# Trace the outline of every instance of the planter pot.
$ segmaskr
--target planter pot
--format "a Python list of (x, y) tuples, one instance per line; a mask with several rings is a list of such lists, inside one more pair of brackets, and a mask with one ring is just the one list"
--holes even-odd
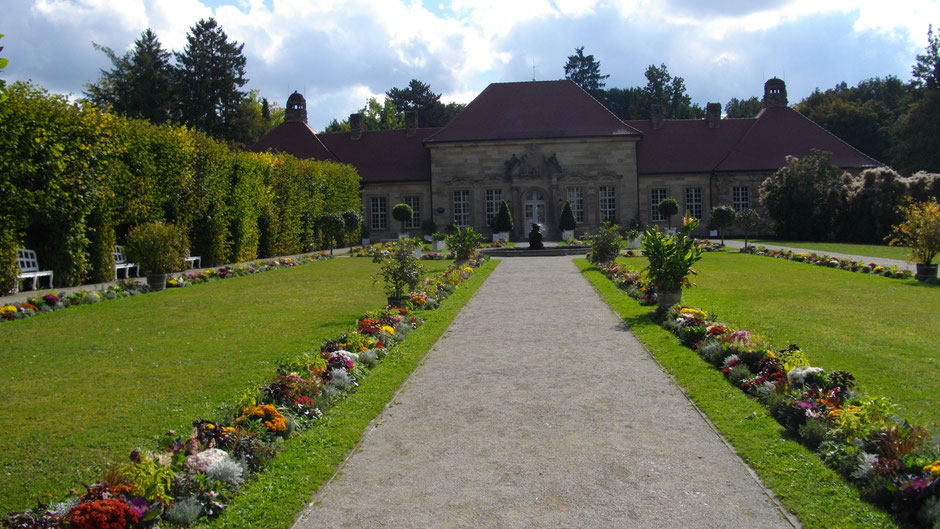
[(420, 258), (422, 254), (422, 247), (418, 244), (413, 251), (413, 256), (416, 258), (420, 259)]
[(422, 239), (426, 242), (433, 242), (434, 238), (430, 235), (424, 235)]
[(433, 241), (433, 246), (432, 246), (434, 251), (441, 251), (445, 249), (445, 241), (441, 240), (441, 241), (437, 240)]
[(167, 278), (168, 274), (147, 274), (147, 282), (149, 287), (151, 291), (160, 291), (165, 290)]
[(370, 239), (368, 238), (362, 238), (361, 241), (362, 246), (366, 246), (370, 244)]
[(636, 238), (629, 240), (627, 244), (627, 247), (631, 249), (636, 249), (641, 247), (641, 241), (642, 241), (641, 237), (636, 237)]
[(713, 238), (717, 238), (719, 234), (718, 230), (710, 230), (709, 233), (709, 237)]
[(936, 280), (938, 275), (938, 264), (921, 264), (919, 263), (915, 265), (916, 267), (916, 271), (915, 278), (919, 281), (925, 281)]
[(562, 234), (561, 236), (562, 240), (574, 239), (574, 230), (562, 230)]
[(409, 238), (409, 233), (405, 232), (399, 232), (398, 235), (398, 239), (400, 240), (404, 240)]
[(663, 290), (657, 292), (658, 301), (657, 302), (657, 312), (664, 315), (671, 307), (681, 302), (682, 293), (681, 288), (677, 290)]

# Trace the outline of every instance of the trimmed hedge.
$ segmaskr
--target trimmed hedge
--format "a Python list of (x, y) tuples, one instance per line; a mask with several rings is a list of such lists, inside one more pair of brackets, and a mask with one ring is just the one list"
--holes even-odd
[(178, 225), (188, 237), (193, 255), (200, 255), (207, 266), (278, 255), (308, 252), (323, 247), (323, 236), (315, 222), (322, 214), (361, 209), (358, 173), (349, 165), (295, 159), (291, 156), (235, 151), (201, 133), (181, 126), (152, 124), (144, 120), (121, 118), (84, 104), (73, 104), (34, 85), (18, 82), (7, 87), (8, 100), (0, 102), (0, 192), (8, 199), (0, 202), (0, 293), (10, 290), (15, 284), (14, 248), (25, 247), (37, 250), (41, 268), (54, 270), (57, 287), (113, 278), (113, 245), (122, 243), (130, 228), (145, 222), (161, 221)]

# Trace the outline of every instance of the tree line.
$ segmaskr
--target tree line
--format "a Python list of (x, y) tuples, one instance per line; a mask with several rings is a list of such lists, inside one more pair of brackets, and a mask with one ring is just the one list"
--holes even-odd
[(298, 159), (293, 156), (235, 150), (204, 132), (171, 123), (155, 124), (146, 119), (128, 118), (102, 111), (86, 101), (72, 102), (27, 83), (14, 82), (4, 90), (5, 101), (0, 102), (0, 191), (6, 199), (0, 201), (0, 292), (7, 292), (16, 283), (15, 247), (37, 250), (41, 268), (54, 270), (57, 287), (104, 281), (114, 278), (114, 245), (122, 243), (131, 227), (148, 222), (174, 223), (187, 238), (193, 255), (199, 255), (206, 266), (312, 251), (330, 245), (337, 236), (324, 218), (332, 214), (361, 211), (359, 174), (349, 165)]
[[(419, 127), (443, 127), (461, 112), (466, 105), (452, 102), (446, 104), (440, 101), (441, 94), (432, 92), (430, 85), (413, 78), (405, 88), (394, 87), (387, 91), (381, 104), (376, 97), (370, 98), (359, 112), (363, 116), (362, 125), (363, 130), (382, 130), (407, 128), (414, 124), (405, 122), (404, 113), (411, 111), (416, 113)], [(324, 132), (347, 132), (351, 129), (348, 120), (339, 121), (334, 118), (325, 128)]]
[(88, 101), (101, 108), (109, 108), (121, 116), (146, 119), (155, 124), (171, 122), (187, 125), (234, 146), (250, 146), (283, 120), (284, 109), (276, 104), (272, 105), (255, 90), (248, 92), (241, 90), (248, 80), (245, 76), (246, 59), (243, 53), (244, 45), (231, 40), (213, 18), (199, 20), (187, 33), (183, 51), (171, 53), (163, 48), (156, 34), (149, 28), (134, 42), (134, 48), (121, 56), (106, 46), (93, 45), (107, 56), (112, 64), (110, 70), (101, 70), (97, 81), (86, 85), (84, 94)]

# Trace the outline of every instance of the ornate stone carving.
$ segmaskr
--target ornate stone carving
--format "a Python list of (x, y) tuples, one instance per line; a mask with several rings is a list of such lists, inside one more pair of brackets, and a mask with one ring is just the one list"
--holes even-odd
[(511, 158), (504, 163), (504, 174), (507, 179), (511, 179), (519, 177), (549, 177), (556, 174), (560, 174), (562, 170), (555, 153), (548, 155), (540, 151), (535, 147), (527, 147), (526, 152), (519, 156), (513, 154)]

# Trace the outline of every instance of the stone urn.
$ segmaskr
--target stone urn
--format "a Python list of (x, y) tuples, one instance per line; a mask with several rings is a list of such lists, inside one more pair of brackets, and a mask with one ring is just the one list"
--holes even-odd
[(916, 269), (915, 278), (919, 281), (927, 281), (936, 280), (938, 275), (938, 264), (924, 264), (918, 263), (915, 265)]
[(676, 290), (663, 290), (657, 291), (657, 313), (664, 314), (669, 311), (670, 308), (675, 305), (681, 303), (682, 292), (680, 288)]
[(168, 274), (164, 273), (162, 274), (149, 274), (146, 276), (148, 285), (151, 291), (161, 291), (165, 290), (167, 278)]

